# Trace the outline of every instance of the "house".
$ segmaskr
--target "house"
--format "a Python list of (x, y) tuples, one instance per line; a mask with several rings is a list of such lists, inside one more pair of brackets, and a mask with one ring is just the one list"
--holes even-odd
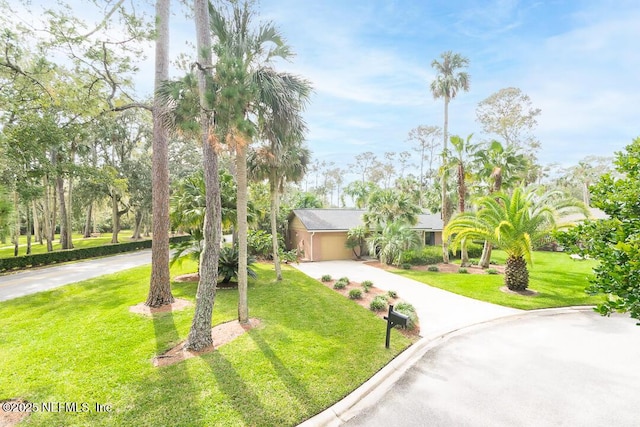
[[(362, 217), (366, 210), (356, 209), (296, 209), (290, 214), (289, 221), (287, 245), (289, 249), (297, 249), (303, 261), (316, 261), (350, 259), (354, 257), (353, 251), (345, 246), (348, 230), (357, 226), (363, 225)], [(420, 214), (417, 224), (413, 228), (421, 233), (424, 243), (430, 245), (438, 245), (442, 243), (442, 221), (439, 214)]]

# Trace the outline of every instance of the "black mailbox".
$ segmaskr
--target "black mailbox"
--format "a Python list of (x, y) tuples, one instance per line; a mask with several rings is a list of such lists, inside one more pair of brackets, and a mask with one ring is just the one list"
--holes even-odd
[(387, 327), (385, 347), (389, 349), (390, 341), (390, 333), (391, 329), (395, 326), (399, 326), (406, 327), (408, 320), (408, 316), (393, 310), (393, 305), (389, 305), (389, 309), (388, 316), (384, 317), (385, 320), (387, 320)]

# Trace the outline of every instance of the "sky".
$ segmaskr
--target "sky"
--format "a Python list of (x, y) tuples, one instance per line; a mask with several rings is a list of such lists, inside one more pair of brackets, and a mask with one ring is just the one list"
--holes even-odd
[[(640, 3), (636, 0), (428, 0), (259, 0), (258, 17), (276, 23), (297, 56), (290, 62), (276, 64), (278, 69), (301, 75), (312, 82), (315, 91), (304, 115), (309, 129), (307, 141), (315, 159), (334, 163), (345, 170), (345, 181), (354, 180), (349, 171), (356, 155), (370, 150), (383, 160), (385, 152), (411, 151), (412, 144), (407, 139), (409, 131), (419, 125), (443, 125), (443, 99), (433, 99), (429, 86), (435, 75), (430, 63), (446, 51), (457, 52), (469, 59), (470, 90), (459, 94), (450, 104), (449, 133), (465, 137), (472, 133), (476, 142), (487, 138), (474, 118), (477, 104), (502, 88), (516, 87), (529, 96), (533, 107), (542, 109), (534, 135), (542, 142), (538, 157), (542, 164), (572, 165), (589, 155), (612, 156), (640, 135), (640, 25)], [(195, 31), (193, 23), (174, 1), (171, 22), (171, 56), (175, 59), (180, 52), (194, 53)], [(141, 93), (151, 93), (153, 70), (153, 45), (135, 80)], [(152, 0), (127, 0), (131, 4), (146, 3), (149, 11), (153, 13)], [(83, 14), (84, 7), (74, 7), (74, 13)], [(83, 0), (71, 0), (76, 6)]]
[(450, 104), (450, 134), (468, 135), (474, 132), (474, 139), (483, 140), (481, 128), (475, 120), (475, 111), (479, 102), (503, 88), (517, 87), (530, 96), (533, 106), (542, 110), (535, 133), (542, 145), (538, 157), (542, 163), (575, 164), (588, 155), (611, 156), (640, 135), (640, 51), (636, 42), (640, 39), (640, 2), (595, 0), (537, 1), (497, 0), (314, 0), (261, 0), (261, 16), (277, 24), (297, 54), (296, 59), (282, 68), (306, 77), (314, 83), (315, 93), (305, 115), (309, 128), (308, 143), (316, 158), (347, 168), (354, 156), (365, 151), (372, 151), (382, 159), (384, 152), (409, 150), (408, 131), (420, 125), (443, 125), (443, 99), (434, 100), (428, 85), (436, 77), (430, 63), (449, 49), (469, 58), (470, 91), (459, 94)]

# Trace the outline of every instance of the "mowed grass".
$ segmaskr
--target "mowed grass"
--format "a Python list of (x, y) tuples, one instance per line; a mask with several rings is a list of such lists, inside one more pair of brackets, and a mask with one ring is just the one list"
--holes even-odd
[[(152, 318), (130, 313), (127, 308), (145, 300), (148, 290), (150, 267), (142, 267), (60, 288), (55, 290), (0, 303), (0, 399), (22, 398), (32, 402), (70, 402), (112, 405), (110, 413), (35, 413), (23, 424), (38, 426), (130, 425), (143, 426), (278, 426), (295, 425), (328, 407), (359, 386), (409, 345), (410, 341), (394, 330), (390, 349), (384, 349), (385, 322), (372, 313), (296, 270), (285, 268), (283, 282), (276, 282), (272, 265), (256, 265), (259, 279), (250, 283), (249, 296), (250, 316), (260, 318), (263, 324), (211, 353), (163, 368), (152, 367), (151, 359), (186, 338), (193, 315), (193, 307), (181, 312), (157, 314)], [(235, 319), (237, 314), (237, 290), (218, 290), (212, 322), (216, 324)], [(196, 283), (173, 283), (174, 296), (194, 301)], [(186, 262), (171, 273), (192, 272), (194, 267)]]
[[(593, 272), (596, 262), (592, 260), (574, 261), (566, 253), (536, 252), (533, 255), (533, 266), (529, 266), (530, 281), (529, 289), (538, 292), (536, 296), (525, 296), (503, 292), (499, 289), (504, 286), (504, 275), (488, 275), (445, 273), (411, 270), (394, 270), (394, 273), (399, 274), (444, 290), (476, 299), (501, 305), (525, 310), (568, 306), (595, 305), (603, 301), (604, 296), (589, 296), (584, 290), (589, 284), (588, 279), (593, 276)], [(502, 251), (493, 251), (492, 260), (503, 265), (506, 261), (506, 254)]]
[[(74, 248), (81, 248), (101, 246), (111, 244), (112, 233), (102, 233), (99, 237), (83, 238), (82, 234), (74, 233), (72, 239)], [(9, 241), (5, 244), (0, 244), (0, 258), (9, 258), (14, 256), (14, 246)], [(31, 254), (47, 253), (46, 240), (42, 245), (33, 239), (32, 240)], [(130, 242), (131, 230), (122, 230), (118, 235), (119, 242)], [(19, 255), (26, 255), (26, 236), (21, 236), (19, 240)], [(61, 246), (59, 242), (59, 235), (56, 235), (53, 245), (53, 251), (61, 250)]]

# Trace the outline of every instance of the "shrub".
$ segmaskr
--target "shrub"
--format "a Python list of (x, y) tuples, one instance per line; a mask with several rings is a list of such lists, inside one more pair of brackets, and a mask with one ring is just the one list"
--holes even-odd
[[(218, 275), (221, 283), (229, 283), (232, 279), (237, 277), (239, 264), (239, 250), (237, 246), (221, 248), (218, 265)], [(253, 279), (257, 278), (257, 275), (251, 266), (256, 261), (252, 256), (248, 255), (247, 258), (247, 276)]]
[(365, 292), (369, 292), (370, 288), (373, 287), (373, 282), (369, 280), (366, 280), (362, 282), (361, 285), (363, 288)]
[(332, 280), (332, 276), (330, 274), (326, 274), (322, 276), (321, 279), (322, 282), (330, 282)]
[[(134, 251), (149, 248), (151, 248), (152, 240), (142, 240), (116, 244), (109, 244), (102, 246), (55, 251), (41, 254), (24, 255), (16, 257), (6, 258), (0, 259), (0, 271), (10, 270), (18, 268), (32, 267), (83, 259), (92, 258), (120, 253)], [(185, 236), (175, 236), (170, 238), (170, 243), (177, 243), (192, 240), (191, 236), (187, 235)]]
[(396, 299), (398, 296), (397, 292), (393, 290), (389, 290), (387, 294), (390, 298)]
[(407, 316), (408, 318), (407, 325), (407, 329), (412, 330), (415, 328), (418, 322), (418, 318), (414, 306), (406, 302), (400, 302), (394, 306), (394, 311), (398, 312)]
[(487, 274), (494, 275), (495, 275), (499, 274), (498, 270), (497, 270), (494, 268), (490, 268), (486, 270)]
[(442, 261), (442, 249), (437, 246), (426, 246), (419, 250), (415, 250), (405, 251), (403, 254), (403, 261), (412, 265), (423, 265), (434, 264), (438, 263)]
[(387, 301), (384, 297), (379, 295), (379, 296), (374, 297), (370, 303), (370, 306), (369, 306), (372, 311), (382, 311), (386, 309), (387, 307)]
[(468, 257), (471, 258), (480, 258), (482, 254), (483, 250), (483, 244), (469, 243), (467, 245), (467, 249)]
[(468, 268), (459, 268), (458, 271), (459, 274), (469, 274), (469, 273), (467, 269)]
[(346, 282), (347, 286), (350, 282), (350, 281), (348, 277), (342, 277), (338, 280), (341, 281), (342, 281)]
[(438, 272), (439, 270), (438, 266), (434, 265), (430, 265), (427, 270), (431, 272)]
[(359, 289), (351, 289), (348, 295), (350, 299), (361, 299), (362, 297), (362, 291)]
[(271, 259), (273, 256), (272, 238), (271, 234), (263, 230), (249, 230), (247, 236), (247, 249), (250, 254), (257, 257), (262, 258)]
[(336, 281), (333, 286), (334, 289), (345, 289), (348, 284), (349, 283), (341, 279), (337, 281)]
[(408, 263), (402, 263), (401, 266), (402, 269), (409, 270), (411, 269), (412, 265)]

